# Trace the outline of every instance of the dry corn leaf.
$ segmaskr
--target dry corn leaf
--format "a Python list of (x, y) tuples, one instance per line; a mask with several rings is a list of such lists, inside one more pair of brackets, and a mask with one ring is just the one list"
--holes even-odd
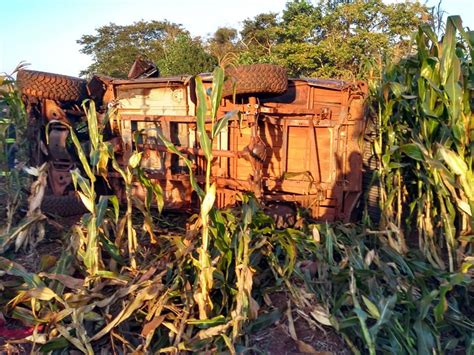
[(149, 333), (153, 331), (158, 327), (159, 327), (165, 318), (167, 316), (163, 315), (158, 315), (160, 316), (155, 316), (151, 321), (145, 324), (142, 330), (141, 334), (143, 337), (147, 337)]
[(49, 301), (53, 299), (56, 299), (61, 302), (63, 301), (58, 297), (54, 291), (47, 287), (38, 287), (40, 288), (35, 288), (27, 290), (25, 294), (25, 298), (29, 298), (29, 297), (45, 301)]
[(72, 277), (72, 276), (62, 274), (58, 274), (41, 272), (37, 275), (41, 277), (46, 277), (46, 278), (59, 281), (60, 283), (69, 288), (76, 290), (81, 289), (85, 286), (84, 285), (85, 280)]
[(332, 326), (332, 324), (330, 320), (330, 316), (328, 312), (321, 306), (320, 305), (316, 305), (310, 313), (313, 318), (320, 323), (324, 325), (331, 326)]
[(144, 301), (150, 300), (154, 298), (158, 295), (160, 288), (156, 285), (152, 285), (143, 289), (135, 296), (131, 302), (120, 311), (118, 315), (91, 339), (93, 341), (99, 339), (106, 334), (112, 329), (122, 322), (127, 319), (138, 309), (142, 306)]
[(192, 340), (201, 340), (225, 333), (227, 330), (232, 324), (232, 322), (228, 322), (228, 323), (220, 325), (206, 329), (199, 331), (196, 335)]

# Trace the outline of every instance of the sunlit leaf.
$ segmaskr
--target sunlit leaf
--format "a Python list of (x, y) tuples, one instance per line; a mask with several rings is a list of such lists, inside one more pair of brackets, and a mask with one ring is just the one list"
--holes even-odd
[(400, 151), (404, 153), (411, 158), (419, 161), (423, 161), (425, 159), (424, 158), (423, 154), (418, 145), (413, 143), (403, 145), (399, 147)]
[[(213, 79), (211, 95), (212, 115), (212, 120), (214, 123), (219, 108), (222, 95), (223, 86), (224, 80), (224, 69), (219, 66), (214, 69), (213, 75)], [(213, 131), (213, 135), (215, 135), (215, 131)]]
[(197, 114), (197, 125), (199, 136), (199, 141), (202, 149), (207, 160), (210, 161), (212, 156), (212, 148), (210, 139), (206, 130), (207, 104), (206, 93), (202, 81), (201, 77), (196, 77), (196, 94), (198, 99)]

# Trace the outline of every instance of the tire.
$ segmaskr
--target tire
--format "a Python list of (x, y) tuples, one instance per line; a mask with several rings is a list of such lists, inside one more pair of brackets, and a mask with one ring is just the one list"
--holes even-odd
[(73, 102), (80, 102), (86, 98), (87, 98), (86, 89), (86, 80), (68, 76), (56, 74), (29, 70), (19, 70), (17, 76), (17, 84), (22, 94), (35, 97), (42, 99), (49, 99), (58, 101)]
[(363, 178), (362, 183), (363, 195), (362, 197), (364, 206), (371, 221), (377, 225), (380, 221), (381, 216), (380, 201), (380, 183), (376, 175), (380, 164), (377, 156), (373, 151), (373, 143), (378, 135), (377, 130), (373, 122), (369, 121), (367, 125), (364, 141), (363, 152)]
[(293, 228), (297, 220), (297, 211), (296, 206), (288, 203), (270, 202), (272, 203), (267, 203), (263, 210), (267, 216), (269, 216), (274, 220), (275, 226), (278, 229)]
[(250, 65), (243, 65), (226, 69), (226, 75), (228, 79), (224, 84), (223, 93), (223, 97), (228, 97), (234, 95), (234, 82), (235, 84), (235, 95), (248, 94), (282, 94), (288, 89), (288, 79), (286, 69), (277, 65), (267, 64), (254, 64)]
[(74, 216), (81, 215), (87, 212), (87, 210), (82, 202), (78, 196), (74, 195), (59, 196), (53, 195), (45, 195), (42, 202), (41, 208), (44, 213), (55, 215), (63, 217), (69, 217)]

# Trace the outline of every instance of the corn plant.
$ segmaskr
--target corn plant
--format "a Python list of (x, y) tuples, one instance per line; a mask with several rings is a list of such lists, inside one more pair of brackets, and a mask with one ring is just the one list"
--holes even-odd
[(47, 182), (47, 172), (48, 164), (44, 163), (39, 168), (25, 168), (25, 171), (31, 175), (36, 177), (36, 181), (31, 184), (30, 191), (30, 195), (28, 198), (28, 210), (26, 215), (15, 227), (10, 230), (7, 228), (6, 233), (0, 236), (0, 253), (8, 249), (13, 242), (15, 246), (15, 251), (18, 251), (21, 247), (33, 250), (37, 243), (39, 243), (45, 237), (45, 228), (44, 221), (46, 217), (41, 211), (40, 207), (45, 193)]
[[(265, 215), (253, 197), (242, 196), (242, 205), (231, 210), (218, 210), (213, 207), (217, 189), (212, 176), (213, 140), (235, 113), (217, 118), (224, 74), (220, 67), (215, 70), (211, 94), (207, 95), (200, 77), (196, 78), (197, 99), (197, 129), (206, 164), (204, 185), (199, 185), (193, 171), (193, 162), (165, 137), (160, 138), (171, 153), (179, 155), (188, 167), (190, 182), (202, 203), (195, 227), (185, 233), (155, 233), (151, 209), (152, 195), (161, 211), (163, 203), (161, 187), (149, 180), (140, 166), (140, 152), (132, 151), (125, 165), (120, 165), (101, 133), (105, 122), (98, 120), (93, 103), (85, 106), (91, 142), (91, 153), (86, 153), (71, 127), (71, 136), (82, 166), (72, 173), (79, 195), (89, 211), (75, 229), (71, 244), (53, 268), (35, 273), (8, 259), (0, 257), (0, 274), (9, 274), (8, 282), (0, 283), (2, 312), (36, 328), (29, 341), (41, 343), (40, 352), (78, 350), (87, 353), (116, 353), (243, 352), (247, 350), (240, 341), (242, 334), (276, 322), (287, 323), (292, 338), (303, 352), (316, 352), (314, 348), (298, 339), (294, 330), (293, 311), (311, 325), (334, 327), (354, 353), (437, 354), (462, 351), (472, 354), (474, 329), (472, 310), (473, 291), (469, 273), (473, 264), (469, 249), (472, 203), (469, 193), (471, 175), (471, 112), (467, 108), (472, 69), (468, 64), (473, 55), (458, 20), (450, 19), (448, 34), (440, 46), (427, 27), (418, 34), (420, 53), (387, 71), (378, 95), (382, 134), (375, 148), (383, 155), (381, 171), (385, 212), (385, 230), (373, 231), (363, 226), (335, 224), (302, 225), (301, 229), (276, 230), (274, 220)], [(127, 202), (126, 211), (120, 219), (117, 198), (98, 197), (95, 188), (96, 176), (106, 177), (109, 165), (124, 179)], [(463, 266), (456, 272), (445, 271), (440, 247), (440, 241), (463, 256)], [(422, 252), (401, 248), (405, 220), (421, 234)], [(155, 242), (149, 250), (139, 245), (133, 206), (142, 210), (145, 228)], [(285, 315), (278, 309), (265, 313), (261, 308), (275, 291), (285, 292), (289, 298)], [(131, 186), (138, 181), (146, 187), (147, 195), (145, 202), (133, 201)], [(452, 42), (455, 29), (464, 36), (453, 53)], [(465, 93), (456, 111), (454, 102), (459, 88)], [(445, 230), (454, 224), (454, 244)], [(114, 261), (123, 266), (128, 255), (130, 267), (115, 268)], [(127, 236), (127, 247), (120, 241), (125, 232)], [(71, 250), (79, 257), (79, 263), (74, 260)], [(398, 233), (399, 244), (391, 238)], [(423, 209), (422, 203), (429, 203), (429, 209)], [(455, 264), (455, 256), (451, 255), (450, 264)], [(464, 126), (466, 135), (458, 133)], [(456, 68), (461, 70), (457, 81)], [(114, 209), (107, 208), (110, 200)]]
[[(211, 177), (213, 155), (212, 150), (214, 140), (232, 117), (237, 114), (233, 111), (218, 119), (217, 115), (222, 95), (224, 79), (224, 71), (222, 67), (218, 67), (214, 70), (212, 88), (210, 95), (210, 107), (208, 107), (207, 96), (201, 77), (196, 77), (196, 93), (198, 102), (196, 116), (199, 141), (206, 160), (205, 181), (205, 186), (204, 191), (199, 187), (193, 174), (191, 161), (177, 150), (165, 137), (161, 136), (161, 139), (171, 152), (179, 155), (185, 162), (189, 170), (191, 183), (194, 189), (197, 193), (201, 202), (200, 217), (200, 221), (202, 225), (201, 234), (202, 238), (201, 245), (198, 249), (198, 259), (196, 265), (199, 269), (198, 286), (194, 296), (199, 308), (200, 319), (207, 319), (209, 314), (213, 307), (210, 297), (210, 292), (213, 287), (213, 275), (214, 267), (212, 266), (209, 252), (210, 240), (210, 213), (213, 207), (216, 196), (216, 186)], [(206, 125), (208, 118), (208, 114), (210, 117), (211, 131), (209, 135), (206, 129)]]
[(125, 186), (126, 203), (127, 207), (123, 220), (125, 220), (127, 232), (127, 240), (128, 252), (130, 260), (130, 267), (135, 270), (137, 268), (136, 255), (138, 244), (136, 232), (133, 226), (132, 217), (133, 208), (132, 191), (132, 185), (134, 177), (133, 169), (137, 168), (141, 159), (141, 152), (134, 152), (129, 158), (127, 165), (123, 167), (119, 165), (115, 158), (112, 159), (112, 163), (115, 170), (122, 176)]
[[(20, 64), (11, 75), (0, 75), (0, 159), (2, 187), (1, 197), (6, 206), (6, 222), (0, 236), (0, 252), (5, 251), (14, 242), (17, 251), (22, 247), (28, 247), (33, 248), (45, 235), (44, 221), (45, 217), (41, 212), (40, 207), (46, 187), (47, 164), (37, 167), (27, 168), (28, 159), (27, 114), (19, 92), (16, 88), (15, 80), (11, 76), (23, 66)], [(18, 210), (26, 201), (28, 205), (27, 215), (14, 225)], [(30, 195), (27, 201), (23, 190), (30, 188)], [(29, 175), (37, 177), (36, 181), (31, 183)]]
[[(472, 145), (473, 140), (472, 91), (474, 85), (472, 63), (474, 37), (472, 32), (466, 33), (458, 16), (448, 17), (444, 38), (440, 42), (432, 29), (428, 25), (420, 27), (416, 37), (417, 51), (415, 55), (387, 67), (377, 92), (379, 125), (381, 130), (380, 140), (376, 142), (375, 148), (380, 154), (381, 167), (382, 207), (385, 217), (385, 227), (395, 231), (401, 238), (401, 244), (406, 243), (402, 233), (418, 235), (419, 247), (434, 265), (454, 271), (472, 251), (472, 234), (474, 223), (473, 215), (474, 209)], [(447, 260), (442, 256), (447, 254)]]
[[(105, 217), (109, 200), (114, 205), (116, 219), (118, 216), (118, 202), (116, 196), (100, 196), (99, 199), (95, 189), (97, 176), (101, 175), (106, 177), (107, 171), (107, 167), (111, 154), (112, 149), (109, 143), (105, 142), (103, 136), (102, 131), (106, 123), (108, 116), (103, 121), (99, 123), (95, 109), (95, 105), (93, 101), (83, 102), (83, 107), (87, 117), (88, 131), (90, 139), (90, 151), (88, 157), (72, 126), (67, 125), (70, 131), (70, 135), (86, 177), (83, 177), (81, 170), (77, 168), (71, 171), (72, 181), (81, 200), (88, 212), (82, 219), (82, 226), (75, 226), (74, 231), (79, 241), (77, 248), (78, 255), (83, 261), (89, 275), (93, 276), (97, 275), (102, 266), (100, 241), (104, 238), (101, 228)], [(58, 122), (51, 121), (50, 124)], [(49, 124), (46, 128), (48, 131)]]
[[(11, 75), (0, 75), (0, 157), (1, 175), (5, 182), (4, 186), (2, 186), (2, 195), (6, 196), (6, 201), (7, 223), (3, 232), (10, 233), (14, 220), (14, 216), (21, 203), (24, 196), (21, 192), (22, 188), (26, 183), (25, 179), (20, 173), (21, 167), (26, 165), (27, 161), (28, 146), (26, 134), (27, 128), (27, 118), (26, 111), (19, 92), (16, 89), (15, 81), (12, 76), (22, 65), (21, 63)], [(15, 165), (19, 165), (20, 169), (16, 169)]]
[[(305, 280), (305, 292), (293, 292), (299, 304), (312, 304), (304, 309), (309, 321), (331, 326), (338, 330), (354, 353), (440, 354), (463, 349), (468, 353), (473, 351), (474, 324), (469, 306), (473, 299), (472, 287), (469, 275), (461, 272), (450, 273), (434, 267), (416, 250), (403, 255), (388, 245), (380, 235), (366, 234), (360, 226), (335, 224), (308, 226), (308, 231), (293, 231), (290, 241), (297, 251), (298, 264), (294, 272), (295, 277)], [(301, 260), (312, 260), (314, 269), (303, 267)], [(299, 289), (298, 283), (294, 282), (292, 287)]]

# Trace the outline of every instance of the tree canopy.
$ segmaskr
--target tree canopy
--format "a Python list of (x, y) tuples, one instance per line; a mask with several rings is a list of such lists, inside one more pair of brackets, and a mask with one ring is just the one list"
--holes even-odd
[(419, 24), (430, 19), (429, 10), (418, 2), (408, 2), (393, 4), (386, 4), (381, 0), (329, 1), (320, 1), (316, 6), (306, 0), (294, 0), (289, 2), (280, 17), (273, 13), (259, 15), (252, 19), (245, 20), (241, 33), (244, 49), (240, 56), (240, 60), (247, 63), (260, 62), (269, 62), (286, 66), (292, 76), (363, 78), (366, 74), (365, 64), (373, 59), (381, 60), (385, 57), (399, 57), (408, 53), (410, 49), (410, 36), (416, 29)]
[(184, 29), (179, 25), (165, 21), (140, 21), (129, 25), (123, 26), (112, 23), (98, 28), (94, 35), (84, 35), (77, 41), (82, 47), (81, 52), (93, 57), (93, 62), (88, 68), (81, 72), (81, 75), (89, 75), (97, 73), (119, 78), (125, 78), (136, 57), (143, 57), (156, 63), (163, 75), (190, 74), (196, 74), (200, 72), (212, 70), (216, 63), (214, 59), (204, 48), (200, 38), (194, 38)]
[(368, 64), (381, 61), (385, 58), (399, 58), (409, 53), (412, 48), (410, 37), (420, 23), (431, 20), (429, 9), (418, 2), (409, 1), (401, 3), (387, 4), (380, 0), (321, 0), (316, 3), (306, 0), (290, 0), (281, 14), (275, 13), (264, 13), (244, 20), (240, 32), (236, 29), (227, 27), (218, 28), (214, 34), (206, 40), (193, 36), (179, 25), (165, 21), (140, 21), (128, 26), (120, 26), (112, 23), (97, 29), (95, 35), (84, 35), (77, 41), (82, 47), (81, 52), (92, 56), (94, 61), (82, 74), (100, 73), (116, 77), (125, 77), (136, 56), (142, 56), (156, 63), (163, 75), (192, 74), (209, 71), (219, 62), (227, 64), (231, 58), (235, 64), (272, 63), (285, 66), (293, 77), (331, 77), (348, 79), (365, 78), (368, 74)]

